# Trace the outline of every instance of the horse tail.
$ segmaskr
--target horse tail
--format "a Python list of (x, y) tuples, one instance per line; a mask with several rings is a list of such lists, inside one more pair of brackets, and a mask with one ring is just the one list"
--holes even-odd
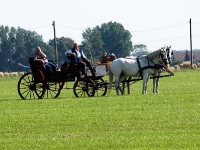
[(109, 92), (110, 94), (113, 84), (113, 74), (110, 68), (110, 66), (108, 67), (109, 77)]

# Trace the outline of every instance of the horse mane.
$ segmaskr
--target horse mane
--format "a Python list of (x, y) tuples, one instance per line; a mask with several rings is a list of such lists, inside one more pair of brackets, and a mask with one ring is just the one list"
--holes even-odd
[(153, 59), (160, 54), (161, 49), (160, 49), (158, 50), (157, 50), (151, 53), (147, 54), (147, 56), (149, 59)]

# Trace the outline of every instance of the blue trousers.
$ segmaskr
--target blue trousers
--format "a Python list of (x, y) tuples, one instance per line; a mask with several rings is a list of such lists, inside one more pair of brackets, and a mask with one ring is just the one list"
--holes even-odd
[(45, 62), (45, 66), (48, 73), (55, 73), (57, 70), (57, 66), (53, 63), (49, 62)]

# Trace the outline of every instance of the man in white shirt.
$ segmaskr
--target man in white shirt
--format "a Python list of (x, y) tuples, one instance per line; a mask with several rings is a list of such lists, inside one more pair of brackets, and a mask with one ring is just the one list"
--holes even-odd
[(80, 49), (79, 48), (77, 43), (74, 43), (74, 47), (66, 52), (65, 55), (68, 56), (69, 60), (70, 58), (71, 63), (77, 64), (80, 69), (82, 69), (84, 74), (87, 75), (86, 71), (87, 73), (86, 67), (90, 67), (89, 68), (92, 73), (92, 76), (95, 76), (94, 72), (93, 74), (93, 69), (92, 65), (88, 59), (86, 57), (82, 50)]

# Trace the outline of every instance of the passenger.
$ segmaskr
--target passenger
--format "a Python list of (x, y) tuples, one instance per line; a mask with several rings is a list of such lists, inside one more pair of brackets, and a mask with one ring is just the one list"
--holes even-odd
[(87, 71), (86, 67), (90, 67), (89, 68), (92, 74), (92, 76), (95, 76), (95, 74), (93, 70), (93, 67), (91, 63), (86, 57), (81, 49), (80, 50), (77, 43), (74, 43), (74, 47), (71, 49), (65, 52), (65, 55), (69, 57), (71, 59), (71, 63), (77, 64), (79, 69), (82, 69), (83, 74), (86, 76), (87, 76)]
[(113, 51), (110, 55), (110, 57), (114, 57), (115, 60), (117, 58), (115, 54), (114, 53)]
[(49, 73), (53, 73), (57, 71), (57, 67), (56, 64), (49, 62), (48, 63), (48, 59), (47, 59), (45, 54), (42, 52), (40, 47), (38, 45), (36, 48), (36, 53), (33, 60), (36, 61), (42, 62), (42, 65), (43, 63), (46, 68), (46, 71)]
[(108, 57), (107, 54), (107, 52), (105, 52), (104, 55), (104, 57)]
[(102, 63), (106, 63), (108, 59), (108, 56), (106, 51), (102, 57), (101, 63), (102, 61)]

